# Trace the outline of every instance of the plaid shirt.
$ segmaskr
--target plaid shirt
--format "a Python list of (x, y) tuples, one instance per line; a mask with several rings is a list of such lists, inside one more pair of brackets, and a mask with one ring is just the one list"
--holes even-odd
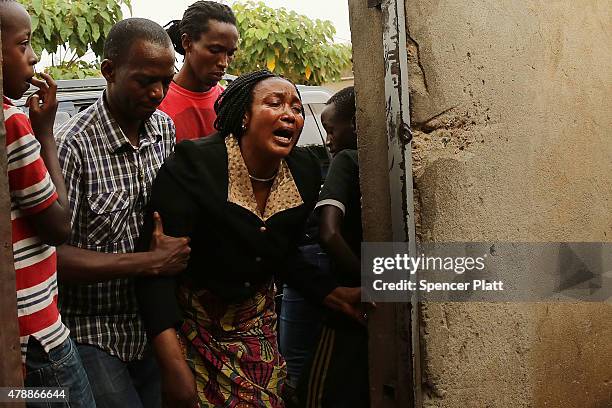
[[(106, 253), (128, 253), (134, 251), (143, 222), (145, 208), (149, 200), (152, 183), (160, 166), (173, 149), (175, 142), (175, 128), (170, 118), (161, 111), (156, 111), (141, 127), (139, 148), (132, 146), (110, 113), (103, 96), (97, 102), (65, 123), (56, 133), (59, 158), (66, 182), (68, 197), (72, 212), (71, 218), (72, 232), (68, 244), (79, 248)], [(142, 358), (146, 342), (146, 338), (137, 305), (133, 278), (123, 278), (92, 284), (62, 284), (60, 288), (60, 306), (64, 322), (77, 342), (94, 345), (125, 361), (130, 361)]]

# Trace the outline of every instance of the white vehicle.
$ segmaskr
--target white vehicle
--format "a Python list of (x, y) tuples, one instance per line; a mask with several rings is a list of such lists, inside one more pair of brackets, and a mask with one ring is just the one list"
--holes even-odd
[[(325, 146), (326, 135), (320, 120), (320, 115), (327, 101), (331, 97), (331, 93), (323, 87), (314, 86), (297, 85), (302, 98), (306, 114), (304, 126), (298, 145), (306, 147), (312, 151), (319, 159), (321, 163), (322, 176), (326, 175), (330, 159), (330, 155)], [(58, 80), (57, 98), (59, 103), (55, 123), (56, 127), (67, 121), (71, 117), (94, 103), (100, 96), (106, 86), (105, 78), (92, 78), (79, 80)], [(14, 103), (26, 112), (25, 103), (27, 97), (37, 88), (31, 87), (29, 91), (19, 100)], [(231, 82), (236, 76), (227, 75), (226, 80)]]

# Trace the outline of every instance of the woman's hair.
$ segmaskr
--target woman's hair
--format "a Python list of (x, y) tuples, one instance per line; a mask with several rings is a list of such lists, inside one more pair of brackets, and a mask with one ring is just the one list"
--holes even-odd
[[(238, 138), (242, 137), (243, 131), (242, 126), (244, 116), (249, 109), (252, 103), (253, 89), (259, 82), (269, 78), (281, 78), (293, 84), (299, 97), (301, 98), (299, 91), (293, 82), (279, 75), (273, 73), (267, 70), (261, 70), (239, 76), (233, 81), (228, 86), (219, 96), (215, 102), (214, 107), (217, 117), (214, 123), (214, 127), (224, 136), (231, 134)], [(304, 109), (302, 106), (302, 114), (304, 117)]]
[(347, 120), (354, 120), (356, 111), (356, 107), (354, 86), (350, 86), (345, 88), (344, 88), (333, 95), (326, 103), (326, 105), (334, 105), (336, 114), (338, 117)]
[(182, 20), (174, 20), (170, 22), (164, 27), (171, 39), (176, 52), (185, 56), (185, 51), (182, 46), (181, 36), (186, 33), (192, 40), (197, 41), (202, 33), (206, 33), (209, 28), (208, 20), (214, 20), (225, 23), (236, 25), (236, 19), (234, 14), (229, 6), (212, 1), (208, 1), (200, 0), (190, 5), (183, 14)]

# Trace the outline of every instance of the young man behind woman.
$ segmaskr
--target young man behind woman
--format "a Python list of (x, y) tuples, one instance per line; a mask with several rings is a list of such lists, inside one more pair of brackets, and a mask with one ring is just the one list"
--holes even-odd
[[(357, 150), (357, 137), (355, 129), (355, 93), (353, 87), (347, 87), (332, 96), (321, 115), (321, 121), (327, 133), (327, 146), (334, 157), (316, 206), (320, 216), (319, 232), (321, 245), (330, 257), (332, 274), (341, 286), (360, 287), (360, 247), (362, 239), (361, 212), (361, 196), (359, 182), (359, 168)], [(317, 346), (310, 363), (302, 374), (298, 391), (302, 405), (310, 407), (348, 408), (369, 407), (368, 374), (368, 335), (365, 326), (332, 311), (328, 311)]]
[(224, 89), (219, 84), (234, 56), (239, 38), (234, 14), (228, 6), (211, 1), (197, 1), (187, 8), (181, 20), (174, 20), (166, 26), (176, 51), (184, 56), (184, 63), (171, 84), (167, 95), (159, 108), (170, 116), (175, 123), (177, 142), (188, 139), (194, 139), (210, 135), (215, 131), (213, 124), (216, 116), (213, 106), (215, 101)]

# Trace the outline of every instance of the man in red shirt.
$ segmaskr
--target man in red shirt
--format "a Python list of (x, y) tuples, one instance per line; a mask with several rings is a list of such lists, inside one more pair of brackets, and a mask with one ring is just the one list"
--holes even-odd
[(214, 104), (223, 89), (218, 83), (223, 77), (237, 50), (238, 34), (235, 17), (229, 6), (212, 1), (198, 1), (187, 8), (181, 20), (172, 21), (167, 27), (167, 31), (177, 52), (185, 56), (183, 65), (172, 81), (167, 94), (159, 108), (171, 117), (176, 127), (176, 143), (188, 139), (194, 139), (207, 136), (215, 132), (214, 125), (216, 117)]

